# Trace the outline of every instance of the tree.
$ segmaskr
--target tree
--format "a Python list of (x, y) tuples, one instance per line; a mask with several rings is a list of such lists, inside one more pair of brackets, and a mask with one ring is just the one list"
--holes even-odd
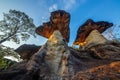
[(115, 25), (113, 26), (107, 30), (106, 30), (104, 34), (108, 39), (113, 41), (116, 42), (120, 43), (120, 25)]
[(12, 49), (12, 48), (1, 45), (0, 46), (0, 59), (6, 56), (12, 56), (19, 60), (20, 60), (20, 58), (19, 54), (14, 51), (14, 49)]
[(10, 40), (15, 42), (19, 44), (20, 42), (20, 40), (25, 41), (31, 36), (31, 35), (35, 37), (35, 28), (36, 28), (33, 22), (33, 19), (31, 18), (23, 12), (14, 10), (9, 10), (9, 13), (3, 13), (4, 18), (2, 18), (4, 19), (0, 21), (0, 44), (6, 41), (10, 41)]
[[(10, 47), (5, 47), (6, 46), (0, 45), (0, 69), (6, 69), (11, 66), (12, 64), (16, 63), (16, 61), (21, 61), (19, 54), (15, 52), (14, 49), (10, 48)], [(14, 61), (13, 60), (11, 60), (11, 58), (14, 58)], [(10, 59), (7, 59), (9, 57)], [(15, 61), (15, 60), (17, 60)]]

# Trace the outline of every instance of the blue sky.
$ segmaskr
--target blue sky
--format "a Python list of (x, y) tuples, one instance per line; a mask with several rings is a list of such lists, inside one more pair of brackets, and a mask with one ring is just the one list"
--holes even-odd
[[(77, 30), (79, 26), (83, 24), (86, 20), (90, 18), (94, 20), (95, 21), (103, 21), (101, 20), (112, 22), (115, 24), (113, 25), (120, 25), (120, 0), (0, 0), (0, 19), (2, 19), (3, 12), (7, 13), (9, 10), (10, 9), (14, 9), (19, 10), (26, 13), (28, 15), (32, 18), (33, 18), (35, 25), (38, 26), (42, 24), (44, 22), (49, 21), (50, 13), (52, 11), (60, 9), (65, 10), (71, 14), (70, 29), (71, 29), (70, 34), (70, 40), (69, 45), (73, 45), (72, 44), (76, 36)], [(20, 45), (25, 43), (30, 44), (32, 44), (41, 45), (45, 43), (46, 39), (40, 36), (39, 35), (36, 39), (32, 38), (31, 38), (27, 41), (26, 42), (22, 42)], [(6, 42), (3, 44), (14, 48), (20, 46), (15, 44), (12, 42)]]

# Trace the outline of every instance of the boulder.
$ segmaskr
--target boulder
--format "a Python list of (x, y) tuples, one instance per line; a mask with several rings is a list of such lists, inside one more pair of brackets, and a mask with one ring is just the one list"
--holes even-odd
[(27, 59), (28, 61), (30, 59), (32, 55), (36, 53), (41, 47), (42, 46), (38, 46), (29, 44), (24, 44), (22, 45), (15, 50), (15, 52), (16, 52), (20, 55), (23, 60)]

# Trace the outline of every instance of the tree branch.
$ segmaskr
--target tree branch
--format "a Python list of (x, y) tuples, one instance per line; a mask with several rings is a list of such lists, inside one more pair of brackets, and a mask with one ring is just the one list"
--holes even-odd
[(19, 28), (16, 24), (15, 31), (5, 38), (0, 41), (0, 45), (1, 44), (10, 38), (14, 35), (16, 34), (19, 29)]

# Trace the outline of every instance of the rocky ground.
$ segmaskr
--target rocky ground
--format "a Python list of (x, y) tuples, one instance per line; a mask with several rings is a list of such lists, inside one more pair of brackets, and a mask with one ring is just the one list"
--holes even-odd
[(21, 62), (18, 63), (11, 66), (9, 69), (0, 71), (0, 80), (120, 80), (120, 43), (110, 42), (103, 44), (98, 44), (88, 49), (82, 50), (77, 50), (68, 46), (66, 42), (59, 31), (54, 31), (54, 32), (50, 37), (46, 43), (34, 54), (32, 56), (30, 59), (26, 59)]
[(86, 21), (83, 25), (79, 27), (76, 38), (74, 42), (75, 45), (78, 45), (82, 48), (78, 49), (74, 48), (68, 46), (69, 39), (70, 33), (69, 22), (70, 24), (70, 14), (62, 10), (58, 10), (51, 13), (50, 21), (45, 23), (44, 23), (36, 29), (36, 33), (44, 37), (48, 38), (48, 40), (45, 44), (41, 46), (31, 45), (23, 45), (17, 49), (15, 51), (19, 53), (23, 61), (20, 62), (13, 65), (9, 68), (6, 70), (1, 70), (0, 73), (0, 80), (120, 80), (120, 43), (108, 41), (101, 33), (105, 31), (105, 30), (113, 25), (112, 23), (107, 22), (103, 21), (95, 22), (94, 21), (90, 19)]

